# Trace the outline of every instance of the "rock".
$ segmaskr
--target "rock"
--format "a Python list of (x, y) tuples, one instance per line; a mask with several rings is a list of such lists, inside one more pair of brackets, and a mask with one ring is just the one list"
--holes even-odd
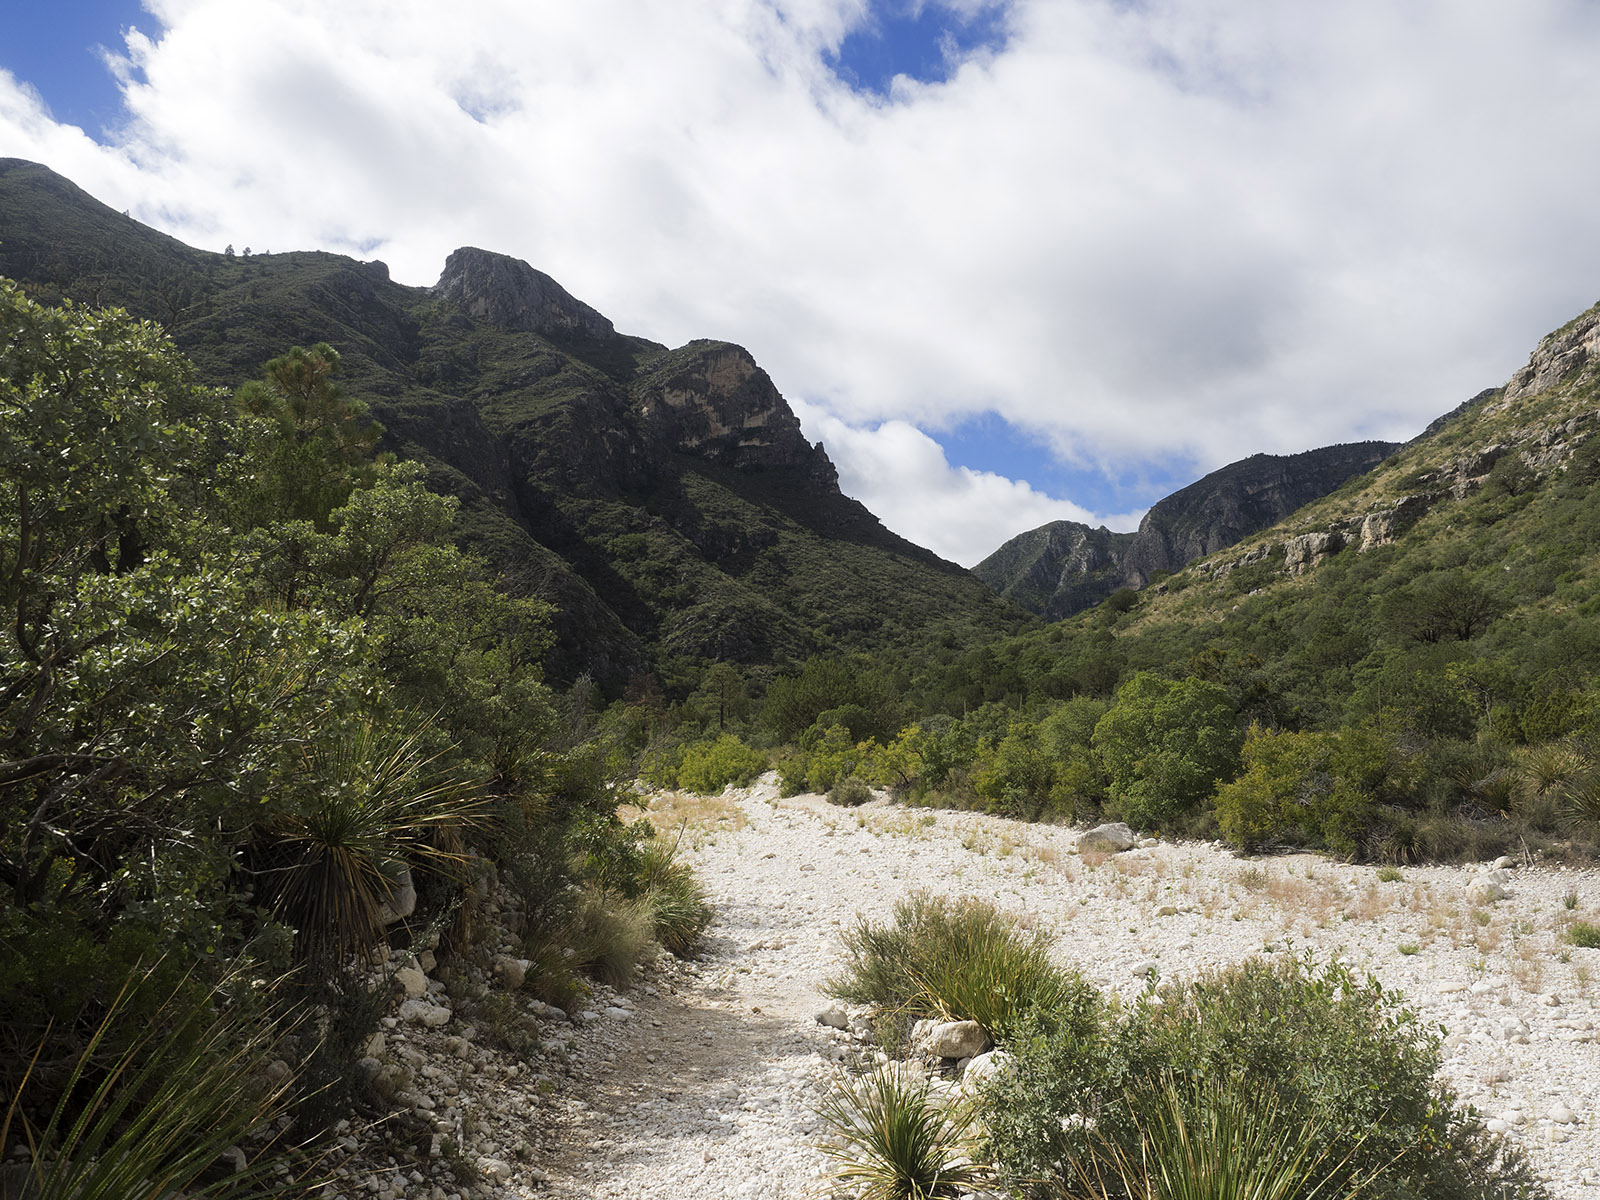
[(438, 1028), (448, 1023), (452, 1015), (450, 1009), (421, 999), (408, 999), (401, 1004), (398, 1014), (401, 1020), (409, 1023), (422, 1025), (428, 1028)]
[(480, 1173), (490, 1180), (497, 1182), (504, 1182), (510, 1179), (514, 1171), (510, 1164), (502, 1160), (488, 1157), (478, 1159), (477, 1166)]
[(1131, 969), (1131, 974), (1137, 977), (1144, 978), (1159, 973), (1159, 963), (1154, 959), (1146, 959), (1134, 964)]
[(1013, 1060), (1013, 1055), (999, 1049), (975, 1055), (965, 1068), (962, 1077), (963, 1084), (979, 1084), (994, 1078)]
[(1562, 1125), (1575, 1124), (1578, 1119), (1577, 1114), (1564, 1103), (1556, 1103), (1550, 1107), (1547, 1114), (1552, 1122)]
[(1509, 1068), (1503, 1064), (1491, 1064), (1482, 1071), (1481, 1078), (1487, 1084), (1506, 1082), (1512, 1078), (1512, 1074)]
[(815, 1019), (819, 1024), (839, 1030), (847, 1030), (849, 1026), (848, 1016), (843, 1006), (838, 1004), (831, 1004), (816, 1013)]
[(1077, 847), (1080, 852), (1094, 852), (1117, 853), (1132, 849), (1137, 845), (1137, 838), (1127, 823), (1115, 822), (1100, 825), (1085, 832), (1077, 839)]
[(1162, 905), (1157, 911), (1157, 917), (1169, 917), (1177, 915), (1178, 909), (1173, 905)]
[(391, 892), (379, 906), (378, 915), (379, 922), (384, 925), (392, 924), (412, 915), (415, 911), (417, 900), (417, 894), (413, 879), (409, 868), (403, 868), (391, 883)]
[(428, 979), (420, 968), (411, 966), (401, 968), (395, 972), (395, 980), (403, 986), (406, 997), (415, 998), (423, 996), (427, 990)]
[(614, 1005), (606, 1007), (603, 1011), (603, 1015), (607, 1018), (613, 1020), (624, 1020), (631, 1019), (634, 1015), (629, 1009)]
[(975, 1056), (983, 1052), (989, 1045), (988, 1037), (982, 1026), (973, 1021), (952, 1021), (935, 1025), (929, 1035), (927, 1044), (929, 1053), (940, 1058), (957, 1059)]
[(493, 968), (496, 976), (505, 988), (515, 990), (522, 987), (526, 979), (526, 975), (531, 964), (530, 960), (501, 955), (494, 959)]
[(1465, 885), (1464, 892), (1469, 903), (1481, 905), (1494, 903), (1507, 898), (1508, 894), (1501, 880), (1496, 878), (1497, 871), (1476, 876)]
[(275, 1086), (280, 1086), (288, 1082), (292, 1077), (293, 1071), (284, 1060), (278, 1059), (270, 1062), (264, 1069), (264, 1073), (269, 1083)]

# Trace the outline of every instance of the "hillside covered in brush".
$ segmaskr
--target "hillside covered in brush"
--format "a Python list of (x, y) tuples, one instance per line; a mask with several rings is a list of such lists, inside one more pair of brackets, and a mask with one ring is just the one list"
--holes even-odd
[(843, 495), (825, 451), (807, 442), (782, 395), (745, 350), (725, 342), (695, 341), (675, 349), (616, 332), (610, 321), (528, 264), (472, 247), (455, 251), (432, 289), (396, 285), (383, 265), (319, 252), (216, 254), (193, 249), (115, 213), (42, 165), (0, 160), (0, 270), (37, 301), (119, 305), (162, 324), (208, 383), (236, 387), (291, 346), (329, 342), (342, 358), (344, 390), (363, 401), (385, 429), (383, 447), (425, 464), (431, 486), (460, 498), (459, 537), (494, 563), (514, 591), (552, 603), (557, 635), (547, 662), (558, 681), (589, 674), (613, 693), (647, 673), (680, 685), (713, 660), (755, 666), (794, 664), (813, 652), (909, 650), (938, 641), (963, 644), (1022, 629), (1030, 618), (961, 569), (887, 531), (864, 507)]
[(756, 733), (791, 746), (778, 757), (792, 786), (858, 788), (863, 779), (928, 802), (1067, 819), (1118, 817), (1145, 828), (1225, 836), (1239, 847), (1306, 846), (1393, 860), (1500, 853), (1535, 846), (1582, 854), (1600, 848), (1600, 449), (1600, 305), (1544, 338), (1521, 371), (1435, 423), (1420, 437), (1290, 516), (1139, 591), (1125, 589), (1069, 620), (983, 646), (944, 649), (922, 667), (849, 672), (822, 660), (772, 685)]

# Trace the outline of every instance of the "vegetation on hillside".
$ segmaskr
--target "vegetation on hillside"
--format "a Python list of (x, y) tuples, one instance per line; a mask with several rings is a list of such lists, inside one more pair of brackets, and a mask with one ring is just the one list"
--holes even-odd
[[(1122, 819), (1147, 830), (1223, 837), (1244, 851), (1300, 846), (1389, 861), (1486, 857), (1540, 847), (1588, 856), (1600, 847), (1600, 533), (1600, 441), (1594, 435), (1600, 375), (1591, 369), (1509, 405), (1490, 392), (1384, 463), (1277, 527), (1143, 590), (1118, 593), (1090, 612), (1046, 628), (981, 644), (938, 644), (922, 657), (817, 658), (771, 684), (734, 732), (768, 751), (788, 790), (824, 790), (852, 775), (915, 802), (974, 807), (1034, 819)], [(694, 698), (657, 712), (650, 734), (657, 744), (703, 736)]]
[[(289, 351), (233, 396), (207, 388), (159, 329), (117, 310), (40, 307), (0, 280), (0, 877), (0, 1096), (10, 1141), (38, 1143), (35, 1164), (50, 1195), (135, 1195), (128, 1178), (85, 1184), (89, 1158), (108, 1165), (144, 1145), (134, 1163), (162, 1188), (197, 1196), (218, 1150), (276, 1110), (290, 1113), (302, 1138), (364, 1099), (353, 1066), (389, 994), (378, 968), (391, 947), (424, 949), (442, 934), (440, 975), (464, 1005), (475, 1001), (465, 968), (494, 947), (476, 946), (477, 907), (495, 878), (518, 898), (531, 987), (562, 1002), (584, 987), (580, 967), (620, 979), (652, 936), (687, 952), (709, 919), (703, 895), (644, 823), (618, 819), (625, 793), (599, 745), (543, 682), (540, 659), (551, 633), (544, 603), (507, 594), (487, 565), (453, 544), (456, 501), (428, 490), (420, 467), (374, 452), (381, 429), (337, 381), (341, 358), (326, 344)], [(269, 1058), (290, 1065), (291, 1082), (262, 1073)], [(238, 1118), (215, 1108), (244, 1085)], [(211, 1078), (226, 1062), (230, 1091)], [(196, 1086), (174, 1096), (173, 1078)]]

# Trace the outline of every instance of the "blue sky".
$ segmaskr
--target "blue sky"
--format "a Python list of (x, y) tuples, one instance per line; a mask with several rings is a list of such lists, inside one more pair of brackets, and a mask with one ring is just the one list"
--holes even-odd
[(944, 83), (958, 64), (979, 53), (1002, 51), (1005, 42), (1004, 5), (990, 5), (968, 13), (934, 4), (907, 2), (874, 5), (869, 19), (847, 32), (836, 51), (829, 52), (824, 58), (837, 77), (857, 91), (888, 97), (894, 77), (901, 76), (922, 83)]
[(733, 0), (679, 6), (648, 0), (458, 0), (444, 9), (353, 0), (147, 0), (147, 4), (0, 0), (0, 154), (43, 161), (106, 203), (199, 247), (316, 248), (386, 261), (397, 281), (425, 287), (457, 245), (486, 245), (536, 264), (628, 331), (673, 344), (709, 335), (748, 346), (839, 466), (842, 486), (905, 536), (970, 565), (1016, 533), (1062, 517), (1129, 529), (1152, 501), (1233, 460), (1367, 438), (1402, 439), (1522, 364), (1536, 340), (1600, 296), (1600, 225), (1591, 219), (1600, 161), (1573, 148), (1600, 144), (1600, 7), (1589, 0), (1345, 0), (1334, 6), (1239, 0)]
[(0, 65), (35, 88), (58, 120), (78, 126), (97, 136), (105, 126), (119, 124), (123, 114), (122, 94), (114, 77), (106, 68), (102, 50), (123, 51), (122, 32), (132, 25), (154, 31), (156, 23), (135, 0), (0, 0)]

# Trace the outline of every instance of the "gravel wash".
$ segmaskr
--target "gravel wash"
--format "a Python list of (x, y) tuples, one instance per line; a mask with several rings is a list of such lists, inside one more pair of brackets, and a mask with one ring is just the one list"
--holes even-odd
[(1212, 843), (1158, 843), (1110, 856), (1075, 853), (1076, 831), (974, 814), (899, 807), (881, 799), (857, 809), (837, 809), (814, 795), (780, 799), (770, 775), (757, 786), (708, 801), (668, 795), (651, 798), (652, 819), (662, 831), (681, 825), (683, 853), (700, 874), (718, 913), (699, 960), (657, 962), (624, 997), (605, 993), (561, 1035), (564, 1070), (539, 1077), (545, 1088), (523, 1124), (537, 1182), (506, 1179), (489, 1195), (769, 1200), (821, 1193), (826, 1162), (814, 1147), (817, 1101), (848, 1051), (849, 1035), (817, 1024), (826, 980), (840, 968), (840, 932), (862, 918), (882, 922), (910, 891), (984, 898), (1056, 934), (1056, 957), (1108, 992), (1133, 997), (1152, 970), (1172, 980), (1258, 954), (1314, 952), (1320, 962), (1338, 957), (1400, 992), (1425, 1021), (1443, 1028), (1446, 1076), (1495, 1128), (1524, 1147), (1557, 1198), (1600, 1197), (1600, 951), (1567, 946), (1560, 932), (1573, 918), (1600, 922), (1600, 872), (1528, 865), (1508, 870), (1504, 900), (1474, 904), (1467, 890), (1477, 867), (1407, 867), (1395, 875), (1306, 854), (1245, 860)]

